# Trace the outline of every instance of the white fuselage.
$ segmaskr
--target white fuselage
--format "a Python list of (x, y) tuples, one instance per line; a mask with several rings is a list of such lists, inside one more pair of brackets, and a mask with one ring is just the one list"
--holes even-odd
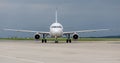
[(50, 27), (50, 33), (51, 37), (61, 37), (63, 34), (63, 26), (61, 24), (56, 22), (57, 23), (53, 23)]

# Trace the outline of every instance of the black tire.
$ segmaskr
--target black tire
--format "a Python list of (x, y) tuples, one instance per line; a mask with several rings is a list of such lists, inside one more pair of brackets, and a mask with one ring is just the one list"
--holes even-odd
[(45, 39), (45, 43), (47, 43), (47, 39)]
[(57, 39), (56, 41), (55, 39), (55, 43), (58, 43)]
[(44, 40), (42, 38), (42, 43), (44, 43)]
[(66, 43), (68, 43), (68, 39), (67, 38)]
[(71, 43), (71, 39), (69, 39), (69, 43)]

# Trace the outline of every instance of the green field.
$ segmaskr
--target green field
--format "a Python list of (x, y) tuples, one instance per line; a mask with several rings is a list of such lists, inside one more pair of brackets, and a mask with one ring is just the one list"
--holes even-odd
[[(80, 38), (76, 41), (120, 41), (120, 38)], [(30, 38), (0, 38), (0, 40), (34, 40), (36, 39)], [(54, 38), (47, 38), (48, 41), (54, 41), (56, 39)], [(59, 41), (66, 41), (66, 38), (58, 38)], [(40, 40), (41, 40), (41, 39), (40, 38)], [(73, 40), (73, 39), (72, 38), (72, 40)]]

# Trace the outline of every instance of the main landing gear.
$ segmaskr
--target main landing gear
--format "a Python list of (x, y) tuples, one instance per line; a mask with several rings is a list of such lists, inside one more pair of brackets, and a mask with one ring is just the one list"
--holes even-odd
[(45, 39), (45, 34), (43, 34), (42, 44), (43, 43), (47, 43), (47, 39)]
[[(66, 44), (67, 43), (71, 43), (70, 34), (67, 34)], [(47, 39), (45, 38), (46, 36), (46, 34), (43, 34), (42, 44), (43, 43), (47, 43)], [(58, 43), (58, 40), (56, 35), (55, 38), (55, 43)]]
[(47, 43), (47, 39), (42, 39), (42, 43)]
[(68, 38), (66, 39), (66, 43), (71, 43), (70, 34), (67, 35)]
[(67, 43), (71, 43), (71, 39), (67, 39), (66, 42)]

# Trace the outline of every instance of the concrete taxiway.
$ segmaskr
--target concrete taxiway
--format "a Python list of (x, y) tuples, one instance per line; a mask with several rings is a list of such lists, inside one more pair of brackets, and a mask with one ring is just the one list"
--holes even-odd
[(56, 44), (52, 42), (53, 43), (42, 43), (38, 41), (25, 41), (19, 40), (21, 41), (13, 40), (0, 40), (0, 63), (120, 63), (120, 41), (99, 41), (83, 42), (82, 41), (80, 42), (65, 43), (61, 42), (63, 43), (58, 43)]

